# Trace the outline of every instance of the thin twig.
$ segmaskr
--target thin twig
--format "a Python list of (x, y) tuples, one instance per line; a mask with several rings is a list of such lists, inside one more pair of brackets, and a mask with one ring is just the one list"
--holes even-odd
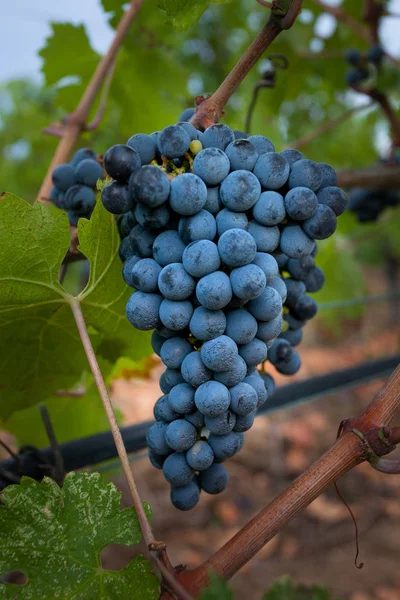
[(65, 469), (64, 462), (60, 447), (56, 438), (55, 432), (53, 427), (47, 407), (43, 404), (39, 404), (39, 409), (42, 421), (46, 431), (47, 436), (49, 440), (52, 451), (53, 452), (55, 469), (54, 476), (55, 481), (61, 485), (64, 479), (65, 475)]
[(8, 444), (2, 440), (0, 438), (0, 446), (2, 446), (7, 453), (11, 455), (10, 456), (16, 460), (18, 460), (18, 457)]
[(361, 89), (355, 86), (351, 86), (357, 91), (363, 93), (367, 95), (372, 99), (376, 101), (380, 106), (386, 118), (389, 123), (391, 130), (392, 138), (392, 142), (394, 147), (400, 147), (400, 120), (389, 99), (385, 93), (375, 88), (368, 90)]
[(294, 148), (296, 149), (308, 144), (316, 138), (330, 130), (335, 127), (341, 124), (356, 113), (371, 107), (374, 103), (370, 103), (362, 106), (357, 106), (353, 108), (349, 109), (344, 112), (337, 118), (326, 121), (314, 130), (292, 142), (283, 147), (285, 148)]
[[(160, 558), (152, 553), (151, 559), (160, 571), (163, 577), (175, 593), (179, 600), (194, 600), (190, 594), (177, 579), (173, 569), (171, 573), (171, 571), (165, 566)], [(161, 597), (163, 600), (171, 597), (167, 590)]]
[(224, 107), (227, 102), (239, 86), (242, 81), (265, 51), (273, 41), (283, 30), (290, 29), (301, 10), (302, 4), (302, 0), (292, 0), (287, 13), (284, 17), (278, 17), (272, 14), (268, 21), (261, 31), (216, 91), (209, 97), (201, 102), (190, 122), (198, 128), (205, 128), (218, 121)]
[(84, 349), (108, 420), (122, 466), (128, 485), (136, 512), (138, 517), (144, 540), (148, 548), (157, 543), (155, 539), (149, 522), (146, 515), (133, 475), (124, 443), (107, 390), (87, 329), (79, 301), (72, 297), (70, 304)]
[(80, 135), (86, 126), (86, 122), (97, 95), (103, 84), (111, 67), (114, 63), (119, 50), (123, 42), (136, 15), (144, 0), (131, 0), (128, 10), (124, 14), (118, 26), (114, 39), (107, 53), (103, 56), (96, 69), (76, 109), (68, 118), (63, 130), (63, 134), (54, 155), (42, 184), (37, 197), (37, 201), (42, 202), (46, 202), (46, 198), (50, 197), (50, 192), (52, 185), (52, 173), (55, 167), (62, 163), (66, 162)]
[(105, 111), (107, 104), (108, 97), (111, 86), (113, 79), (114, 72), (116, 67), (117, 59), (116, 61), (116, 57), (109, 69), (105, 80), (102, 88), (100, 100), (98, 109), (96, 114), (94, 118), (85, 128), (88, 132), (96, 129), (100, 123)]
[(380, 19), (384, 11), (384, 7), (382, 2), (377, 2), (374, 0), (364, 0), (364, 10), (363, 19), (367, 24), (369, 28), (370, 33), (370, 37), (373, 44), (379, 45), (379, 25)]

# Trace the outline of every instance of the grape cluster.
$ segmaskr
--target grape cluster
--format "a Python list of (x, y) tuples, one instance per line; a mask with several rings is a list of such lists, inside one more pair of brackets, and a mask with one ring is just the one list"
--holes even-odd
[(346, 72), (346, 81), (348, 85), (356, 85), (366, 80), (375, 73), (377, 69), (381, 66), (385, 53), (383, 49), (378, 45), (372, 47), (365, 53), (361, 53), (359, 50), (351, 49), (346, 52), (345, 61), (353, 67)]
[(84, 217), (89, 218), (96, 204), (96, 192), (95, 194), (97, 180), (103, 178), (103, 169), (100, 163), (97, 161), (95, 152), (88, 148), (82, 148), (75, 153), (70, 163), (61, 164), (56, 167), (52, 174), (53, 187), (50, 194), (50, 200), (59, 208), (66, 209), (70, 225), (77, 226), (79, 218)]
[[(104, 156), (105, 170), (115, 180), (103, 188), (102, 197), (105, 208), (117, 215), (121, 237), (120, 252), (125, 282), (135, 289), (127, 304), (126, 313), (130, 323), (140, 330), (153, 330), (151, 346), (167, 367), (160, 380), (162, 395), (154, 406), (155, 423), (149, 430), (147, 439), (151, 464), (162, 470), (170, 486), (173, 506), (187, 511), (198, 503), (200, 490), (216, 495), (226, 487), (228, 475), (222, 463), (242, 448), (245, 432), (252, 426), (257, 409), (265, 403), (275, 383), (269, 375), (261, 375), (256, 367), (268, 359), (282, 374), (293, 374), (300, 368), (300, 356), (294, 348), (301, 340), (303, 324), (317, 312), (315, 300), (308, 294), (322, 288), (324, 273), (313, 263), (316, 250), (315, 240), (328, 238), (335, 231), (337, 218), (346, 208), (346, 195), (336, 185), (336, 173), (329, 165), (306, 160), (296, 149), (276, 153), (272, 142), (262, 135), (247, 136), (218, 123), (201, 132), (185, 120), (150, 135), (135, 134), (123, 145), (112, 146)], [(191, 110), (180, 118), (191, 118)]]

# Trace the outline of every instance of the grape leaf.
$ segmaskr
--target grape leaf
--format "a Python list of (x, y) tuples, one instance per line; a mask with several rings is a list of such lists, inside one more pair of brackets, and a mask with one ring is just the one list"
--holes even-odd
[(179, 30), (182, 29), (186, 29), (198, 21), (205, 10), (213, 3), (223, 4), (231, 1), (229, 0), (158, 0), (158, 7), (166, 12), (174, 27)]
[[(0, 575), (15, 570), (21, 571), (28, 580), (23, 586), (0, 582), (0, 598), (17, 598), (21, 600), (35, 598), (73, 598), (77, 600), (104, 599), (128, 597), (132, 600), (152, 600), (158, 598), (159, 581), (151, 571), (151, 564), (140, 554), (120, 571), (107, 571), (101, 567), (100, 551), (109, 544), (117, 543), (132, 546), (137, 544), (141, 538), (140, 526), (133, 507), (120, 510), (121, 494), (112, 483), (105, 483), (98, 473), (73, 473), (67, 474), (62, 489), (51, 478), (46, 478), (40, 483), (26, 477), (22, 478), (20, 484), (7, 487), (1, 496), (4, 506), (0, 506)], [(150, 516), (150, 507), (145, 505), (146, 513)]]
[(275, 582), (267, 593), (264, 595), (263, 600), (334, 600), (334, 598), (326, 588), (318, 585), (314, 585), (310, 587), (295, 585), (289, 577), (285, 576)]
[[(68, 389), (80, 378), (82, 371), (89, 369), (69, 303), (74, 299), (58, 284), (58, 271), (69, 244), (69, 225), (64, 212), (54, 217), (46, 206), (39, 204), (31, 205), (12, 195), (6, 194), (0, 198), (0, 238), (2, 242), (2, 251), (0, 255), (0, 394), (8, 402), (0, 402), (0, 416), (5, 419), (15, 410), (31, 406), (49, 397), (58, 389)], [(94, 346), (104, 357), (114, 361), (122, 354), (131, 358), (138, 359), (150, 352), (149, 335), (135, 332), (124, 319), (125, 305), (132, 291), (122, 281), (118, 251), (118, 237), (114, 219), (98, 201), (90, 223), (81, 219), (78, 231), (83, 250), (91, 261), (91, 276), (87, 288), (78, 296)]]

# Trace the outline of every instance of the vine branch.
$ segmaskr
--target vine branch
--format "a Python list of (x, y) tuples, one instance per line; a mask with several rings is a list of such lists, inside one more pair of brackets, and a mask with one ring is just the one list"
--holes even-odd
[(367, 169), (346, 169), (338, 171), (338, 185), (345, 188), (356, 187), (379, 189), (388, 189), (395, 188), (400, 186), (400, 167), (393, 165), (380, 165), (366, 168)]
[(400, 365), (365, 411), (357, 418), (348, 420), (345, 424), (344, 433), (326, 453), (299, 477), (271, 503), (263, 509), (242, 529), (202, 565), (191, 571), (182, 572), (178, 577), (188, 590), (195, 595), (207, 584), (209, 570), (213, 571), (219, 576), (229, 579), (289, 522), (327, 488), (340, 477), (362, 462), (371, 458), (371, 453), (379, 457), (394, 450), (393, 441), (398, 439), (398, 428), (393, 429), (393, 434), (384, 426), (390, 423), (400, 405)]
[(55, 167), (62, 163), (66, 162), (81, 133), (86, 127), (86, 123), (91, 109), (99, 92), (109, 73), (113, 71), (115, 61), (119, 50), (126, 36), (133, 21), (144, 0), (131, 0), (129, 7), (122, 17), (110, 48), (100, 61), (75, 111), (68, 116), (63, 127), (56, 135), (60, 135), (61, 138), (42, 184), (37, 197), (37, 201), (42, 202), (46, 202), (50, 195), (52, 184), (52, 173)]
[(201, 96), (198, 107), (190, 122), (197, 128), (206, 128), (218, 121), (227, 102), (239, 86), (245, 77), (277, 36), (283, 31), (291, 28), (301, 10), (302, 4), (302, 0), (291, 0), (289, 8), (285, 16), (279, 17), (272, 13), (268, 21), (252, 43), (239, 60), (216, 91), (211, 96), (204, 100)]

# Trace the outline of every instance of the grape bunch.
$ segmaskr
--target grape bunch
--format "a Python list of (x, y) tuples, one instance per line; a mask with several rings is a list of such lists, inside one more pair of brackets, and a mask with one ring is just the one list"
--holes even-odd
[(95, 152), (88, 148), (82, 148), (75, 153), (70, 163), (61, 164), (56, 167), (52, 174), (53, 187), (50, 194), (50, 200), (58, 207), (67, 211), (68, 218), (71, 225), (77, 226), (79, 218), (84, 217), (89, 218), (96, 204), (96, 186), (97, 180), (103, 178), (103, 169), (101, 165), (97, 160)]
[(359, 50), (351, 49), (346, 52), (345, 59), (348, 64), (353, 67), (346, 72), (346, 81), (348, 85), (356, 85), (366, 80), (377, 72), (375, 71), (380, 68), (385, 54), (384, 50), (378, 45), (374, 45), (365, 53), (361, 53)]
[[(256, 370), (268, 358), (280, 373), (292, 375), (300, 368), (300, 356), (294, 348), (301, 340), (303, 326), (317, 311), (315, 300), (309, 294), (323, 287), (323, 272), (314, 264), (315, 240), (328, 238), (335, 230), (338, 217), (346, 207), (346, 195), (336, 185), (336, 173), (329, 165), (306, 160), (296, 149), (277, 153), (270, 140), (261, 135), (247, 136), (222, 124), (212, 125), (201, 133), (188, 122), (182, 121), (155, 133), (133, 135), (127, 142), (110, 148), (104, 156), (105, 170), (115, 180), (103, 188), (102, 200), (106, 209), (117, 215), (121, 238), (120, 251), (124, 281), (135, 290), (127, 303), (126, 312), (129, 322), (139, 330), (152, 330), (152, 347), (167, 368), (159, 380), (162, 394), (154, 406), (155, 424), (150, 428), (147, 438), (150, 460), (155, 467), (162, 470), (171, 487), (171, 501), (178, 509), (189, 510), (197, 504), (201, 490), (215, 495), (225, 488), (228, 478), (223, 462), (242, 449), (245, 431), (251, 428), (257, 411), (266, 401), (274, 386), (273, 378)], [(180, 119), (192, 117), (190, 111)]]

